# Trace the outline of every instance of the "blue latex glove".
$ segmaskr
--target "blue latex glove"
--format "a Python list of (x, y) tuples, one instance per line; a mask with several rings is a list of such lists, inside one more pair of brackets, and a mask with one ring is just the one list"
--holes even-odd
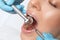
[(0, 9), (5, 10), (3, 11), (14, 12), (13, 8), (11, 7), (13, 4), (17, 6), (16, 7), (22, 11), (24, 13), (25, 13), (24, 6), (19, 4), (24, 0), (4, 0), (6, 1), (0, 0)]
[[(47, 33), (43, 33), (44, 36), (44, 40), (57, 40), (59, 40), (55, 38), (51, 35), (53, 34)], [(37, 35), (36, 40), (43, 40), (40, 36), (38, 36)]]

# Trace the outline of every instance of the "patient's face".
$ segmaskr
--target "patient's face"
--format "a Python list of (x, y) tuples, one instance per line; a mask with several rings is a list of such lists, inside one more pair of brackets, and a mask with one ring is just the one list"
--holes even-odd
[[(25, 25), (25, 23), (22, 28), (21, 36), (22, 40), (36, 40), (36, 37), (39, 36), (35, 33), (34, 28), (38, 29), (41, 33), (46, 32), (52, 33), (55, 37), (56, 35), (57, 37), (60, 33), (60, 0), (30, 0), (30, 1), (27, 8), (27, 15), (28, 15), (34, 18), (34, 20), (33, 24), (29, 25)], [(29, 27), (27, 29), (24, 27)], [(27, 0), (27, 1), (28, 1), (29, 0)], [(57, 35), (57, 34), (58, 34), (58, 35)]]

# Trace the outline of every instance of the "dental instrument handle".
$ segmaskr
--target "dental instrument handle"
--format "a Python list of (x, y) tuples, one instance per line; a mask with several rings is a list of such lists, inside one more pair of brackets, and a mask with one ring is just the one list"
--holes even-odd
[[(24, 15), (23, 15), (19, 9), (14, 5), (12, 5), (12, 6), (14, 10), (15, 11), (16, 11), (18, 15), (24, 19), (25, 23), (30, 24), (32, 24), (34, 19), (30, 18), (28, 18)], [(31, 19), (32, 20), (29, 20)]]
[(23, 18), (26, 23), (28, 20), (25, 16), (26, 15), (23, 15), (19, 9), (14, 5), (12, 5), (12, 6), (15, 12), (16, 10), (17, 14)]
[(44, 40), (44, 37), (40, 31), (35, 28), (35, 31), (37, 34), (39, 36)]

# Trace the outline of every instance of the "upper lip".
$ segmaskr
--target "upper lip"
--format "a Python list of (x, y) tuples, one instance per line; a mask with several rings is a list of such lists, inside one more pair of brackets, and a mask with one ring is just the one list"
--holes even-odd
[(34, 15), (33, 14), (30, 10), (27, 10), (26, 15), (26, 16), (30, 16), (33, 17), (36, 22), (38, 22), (37, 19), (38, 18)]

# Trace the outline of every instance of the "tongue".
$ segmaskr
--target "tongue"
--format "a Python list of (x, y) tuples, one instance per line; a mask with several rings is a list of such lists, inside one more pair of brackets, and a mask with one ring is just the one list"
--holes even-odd
[(27, 27), (26, 30), (32, 30), (34, 28), (30, 26), (31, 27)]

